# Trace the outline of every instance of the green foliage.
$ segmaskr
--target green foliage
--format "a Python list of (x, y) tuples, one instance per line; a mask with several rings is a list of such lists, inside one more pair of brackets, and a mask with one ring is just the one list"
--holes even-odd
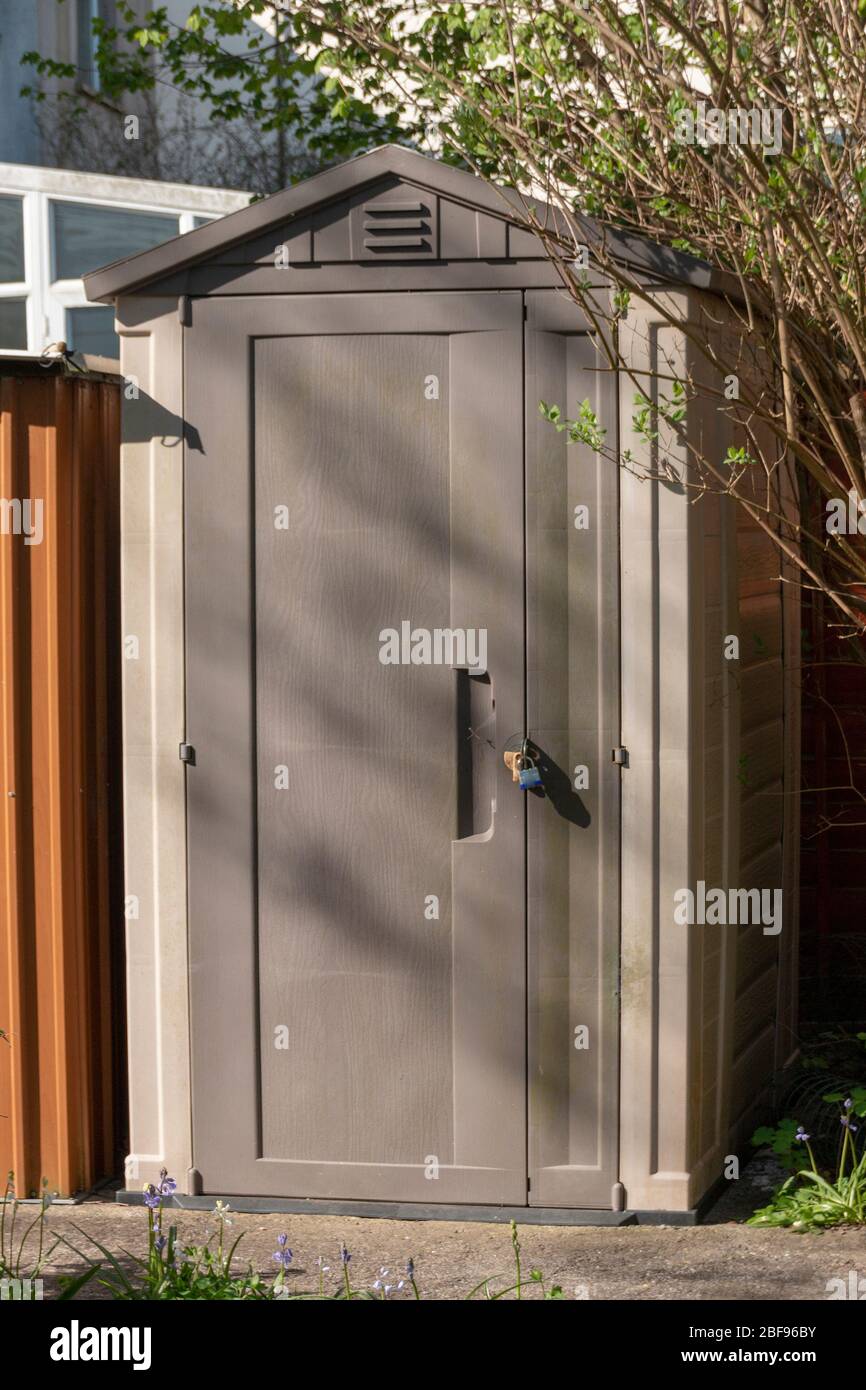
[[(142, 16), (129, 0), (117, 0), (117, 24), (94, 18), (95, 56), (101, 96), (107, 103), (119, 103), (124, 95), (147, 92), (162, 84), (207, 101), (213, 122), (220, 124), (250, 117), (263, 132), (284, 131), (326, 165), (350, 157), (360, 149), (381, 143), (411, 140), (413, 131), (393, 113), (350, 90), (330, 67), (324, 74), (321, 69), (327, 54), (315, 45), (303, 52), (294, 44), (294, 27), (284, 10), (262, 0), (218, 0), (193, 7), (183, 26), (171, 21), (166, 5), (155, 5)], [(39, 80), (24, 85), (21, 93), (44, 103), (53, 84), (61, 83), (61, 97), (79, 117), (85, 110), (77, 86), (80, 76), (75, 65), (28, 52), (21, 58)], [(250, 24), (254, 19), (271, 17), (274, 32)], [(224, 41), (241, 36), (246, 40), (234, 50)]]
[(776, 1079), (779, 1102), (779, 1115), (796, 1115), (811, 1137), (810, 1141), (821, 1169), (829, 1169), (837, 1160), (840, 1127), (835, 1107), (829, 1106), (824, 1098), (827, 1093), (842, 1091), (847, 1098), (862, 1084), (866, 1068), (866, 1035), (853, 1035), (841, 1029), (824, 1031), (814, 1038), (802, 1041), (800, 1061), (796, 1066), (784, 1070)]
[(757, 461), (744, 446), (737, 447), (729, 446), (726, 453), (725, 460), (727, 465), (738, 468), (757, 465)]
[(751, 1143), (760, 1147), (769, 1146), (782, 1165), (790, 1172), (797, 1172), (802, 1166), (802, 1145), (797, 1142), (797, 1135), (801, 1128), (797, 1122), (787, 1117), (776, 1125), (759, 1127), (752, 1136)]
[(866, 1154), (843, 1176), (830, 1181), (814, 1170), (803, 1170), (786, 1181), (770, 1203), (756, 1212), (746, 1224), (767, 1227), (788, 1227), (802, 1232), (846, 1224), (863, 1225), (866, 1220)]
[(657, 401), (653, 401), (642, 392), (635, 393), (633, 404), (636, 408), (632, 420), (634, 430), (646, 442), (652, 442), (658, 439), (659, 433), (653, 426), (660, 418), (671, 425), (678, 425), (684, 420), (687, 406), (685, 384), (678, 380), (673, 380), (670, 399), (661, 398)]
[(588, 399), (584, 399), (580, 406), (576, 417), (572, 419), (563, 416), (561, 409), (558, 405), (549, 405), (542, 400), (539, 404), (539, 411), (543, 418), (553, 425), (558, 432), (567, 432), (569, 441), (573, 443), (582, 442), (595, 452), (602, 452), (606, 431), (601, 425)]
[[(866, 1086), (857, 1086), (847, 1095), (842, 1091), (827, 1092), (822, 1098), (825, 1104), (832, 1105), (841, 1125), (838, 1159), (832, 1170), (822, 1169), (818, 1162), (808, 1134), (801, 1125), (787, 1117), (776, 1126), (758, 1128), (752, 1138), (752, 1144), (759, 1146), (769, 1145), (780, 1160), (792, 1173), (767, 1205), (755, 1212), (748, 1224), (757, 1226), (788, 1227), (801, 1231), (820, 1229), (843, 1224), (866, 1225), (866, 1146), (856, 1138), (862, 1129), (853, 1119), (866, 1117)], [(801, 1165), (804, 1150), (808, 1157), (808, 1168)]]

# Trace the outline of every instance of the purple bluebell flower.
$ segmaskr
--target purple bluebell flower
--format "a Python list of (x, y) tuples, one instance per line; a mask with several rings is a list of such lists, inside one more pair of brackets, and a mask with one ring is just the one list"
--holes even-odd
[(158, 1208), (163, 1199), (171, 1195), (176, 1191), (177, 1183), (173, 1178), (168, 1177), (167, 1170), (163, 1168), (160, 1173), (160, 1179), (158, 1184), (147, 1184), (144, 1190), (144, 1200), (146, 1205), (152, 1209)]
[(287, 1269), (291, 1263), (293, 1258), (293, 1251), (287, 1247), (287, 1242), (288, 1238), (287, 1234), (283, 1233), (278, 1236), (278, 1250), (273, 1253), (273, 1260), (280, 1265), (283, 1270)]
[(345, 1244), (341, 1244), (340, 1253), (340, 1257), (341, 1261), (344, 1266), (348, 1265), (352, 1257), (346, 1248)]
[(851, 1122), (847, 1115), (842, 1115), (840, 1118), (840, 1123), (852, 1133), (856, 1133), (859, 1127)]
[(414, 1259), (410, 1257), (407, 1263), (406, 1270), (407, 1277), (411, 1280), (414, 1279), (415, 1271)]
[(794, 1138), (796, 1142), (804, 1142), (809, 1140), (811, 1136), (807, 1133), (805, 1131), (801, 1124), (798, 1128)]
[(161, 1254), (167, 1243), (167, 1238), (161, 1234), (155, 1239), (155, 1249)]

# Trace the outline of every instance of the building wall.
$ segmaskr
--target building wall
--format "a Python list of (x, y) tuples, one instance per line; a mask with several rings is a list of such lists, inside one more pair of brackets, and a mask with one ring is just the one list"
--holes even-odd
[[(45, 7), (44, 0), (0, 0), (0, 136), (0, 160), (39, 164), (41, 157), (41, 142), (34, 119), (30, 100), (20, 96), (20, 89), (29, 77), (21, 65), (21, 54), (40, 48), (40, 20)], [(60, 7), (55, 5), (55, 9), (60, 15)]]
[[(70, 85), (53, 79), (40, 79), (31, 65), (22, 63), (25, 53), (34, 52), (58, 62), (77, 64), (82, 55), (78, 28), (96, 14), (113, 23), (115, 12), (114, 0), (66, 0), (62, 5), (55, 0), (0, 0), (0, 161), (39, 164), (51, 163), (50, 154), (51, 144), (41, 123), (49, 108), (22, 94), (21, 88), (34, 85), (50, 95)], [(141, 0), (136, 0), (138, 12), (143, 14), (147, 7)], [(82, 84), (90, 76), (82, 71)]]
[[(198, 184), (217, 181), (221, 186), (255, 186), (257, 192), (273, 192), (280, 165), (277, 136), (240, 117), (224, 129), (211, 123), (209, 102), (179, 90), (169, 81), (158, 81), (151, 91), (126, 94), (108, 103), (99, 95), (96, 68), (82, 66), (94, 49), (87, 41), (92, 16), (97, 14), (109, 24), (118, 23), (115, 0), (0, 0), (0, 161)], [(31, 65), (22, 65), (23, 54), (33, 52), (77, 68), (75, 81), (39, 77)], [(294, 172), (311, 172), (314, 166), (304, 147), (289, 139), (283, 142), (285, 182)], [(229, 51), (243, 52), (262, 26), (250, 21), (240, 34), (223, 36), (222, 46)], [(168, 19), (182, 27), (193, 7), (193, 0), (166, 0)], [(134, 114), (141, 124), (138, 139), (128, 139), (123, 117)], [(39, 87), (47, 99), (38, 102), (20, 93), (24, 86)], [(142, 18), (151, 6), (150, 0), (133, 0), (136, 14)], [(74, 115), (66, 97), (76, 94)]]

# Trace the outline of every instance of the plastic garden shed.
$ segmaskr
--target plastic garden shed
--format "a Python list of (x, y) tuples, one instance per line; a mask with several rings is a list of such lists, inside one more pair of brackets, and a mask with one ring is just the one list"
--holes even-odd
[[(516, 194), (403, 148), (386, 146), (86, 279), (88, 296), (115, 305), (127, 382), (122, 473), (125, 824), (132, 1152), (126, 1165), (129, 1197), (167, 1166), (183, 1193), (355, 1211), (477, 1214), (531, 1208), (551, 1219), (623, 1220), (622, 1212), (695, 1212), (761, 1117), (772, 1077), (794, 1051), (799, 618), (773, 542), (722, 496), (692, 497), (684, 484), (692, 445), (711, 441), (722, 459), (737, 432), (691, 340), (635, 295), (617, 329), (630, 374), (613, 372)], [(649, 482), (551, 427), (538, 402), (571, 410), (587, 399), (609, 440), (638, 459), (649, 446), (635, 423), (634, 380), (653, 393), (662, 360), (673, 374), (704, 380), (665, 447), (666, 476)], [(624, 235), (616, 252), (748, 370), (727, 286), (702, 263)], [(784, 918), (772, 926), (676, 922), (678, 892), (783, 890)], [(520, 768), (539, 771), (535, 788), (513, 780)], [(780, 482), (780, 509), (795, 507), (794, 490)]]

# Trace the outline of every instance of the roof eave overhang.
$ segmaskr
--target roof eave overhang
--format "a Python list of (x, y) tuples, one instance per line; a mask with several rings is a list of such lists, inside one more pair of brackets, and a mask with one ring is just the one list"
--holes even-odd
[[(399, 145), (383, 146), (159, 246), (93, 271), (84, 277), (85, 293), (91, 302), (113, 303), (119, 296), (136, 292), (146, 285), (182, 271), (300, 216), (306, 216), (388, 177), (403, 178), (456, 201), (530, 229), (535, 222), (553, 235), (569, 236), (565, 218), (555, 207), (510, 188), (499, 188), (474, 175)], [(686, 285), (738, 299), (742, 298), (737, 278), (718, 271), (705, 262), (634, 235), (607, 228), (603, 238), (611, 259), (629, 268), (641, 282), (657, 281)], [(598, 223), (584, 218), (591, 245), (600, 234)]]

